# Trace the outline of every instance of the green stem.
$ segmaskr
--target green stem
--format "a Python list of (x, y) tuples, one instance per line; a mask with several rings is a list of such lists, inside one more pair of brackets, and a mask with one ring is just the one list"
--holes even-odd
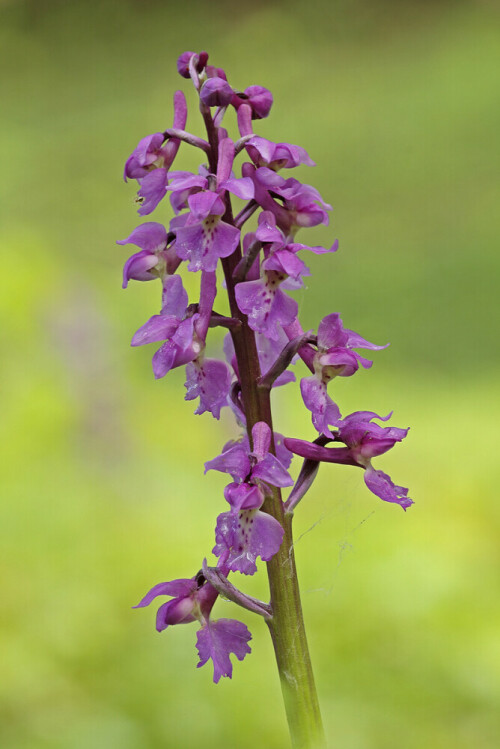
[[(267, 564), (271, 604), (273, 615), (268, 622), (275, 652), (293, 749), (320, 749), (326, 745), (306, 636), (294, 555), (292, 529), (292, 515), (285, 515), (280, 489), (274, 487), (272, 496), (266, 498), (262, 509), (277, 519), (284, 529), (284, 537), (279, 551)], [(231, 312), (231, 316), (240, 320), (241, 325), (231, 331), (240, 376), (241, 394), (247, 420), (247, 428), (250, 441), (252, 426), (259, 421), (264, 421), (272, 428), (272, 417), (270, 399), (270, 388), (258, 386), (261, 374), (254, 332), (249, 327), (246, 316), (241, 313), (235, 299), (233, 273), (241, 257), (241, 250), (237, 250), (232, 256), (223, 260), (223, 265)], [(232, 221), (232, 214), (229, 201), (224, 221)]]
[[(267, 563), (272, 617), (267, 621), (273, 642), (293, 749), (323, 749), (326, 745), (306, 636), (294, 555), (292, 528), (292, 514), (286, 515), (280, 489), (274, 487), (272, 495), (266, 498), (262, 509), (277, 519), (284, 529), (284, 538), (278, 553)], [(249, 327), (247, 317), (240, 311), (236, 302), (234, 273), (242, 257), (240, 245), (233, 254), (222, 261), (228, 295), (231, 317), (240, 321), (240, 325), (231, 329), (239, 373), (242, 400), (246, 417), (250, 445), (252, 440), (251, 430), (255, 423), (265, 421), (272, 430), (272, 418), (269, 387), (258, 387), (261, 373), (254, 331)], [(200, 109), (206, 126), (208, 139), (211, 147), (208, 153), (209, 167), (212, 173), (216, 174), (218, 157), (218, 136), (209, 109), (201, 104)], [(226, 211), (222, 220), (234, 225), (230, 196), (226, 193)], [(270, 449), (275, 452), (274, 439)]]

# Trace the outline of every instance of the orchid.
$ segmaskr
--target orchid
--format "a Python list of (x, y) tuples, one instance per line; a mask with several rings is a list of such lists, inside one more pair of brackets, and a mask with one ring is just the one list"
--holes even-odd
[[(138, 180), (139, 213), (144, 216), (169, 205), (163, 198), (168, 194), (173, 215), (141, 224), (117, 244), (138, 247), (123, 267), (123, 288), (131, 281), (159, 281), (161, 310), (142, 324), (132, 337), (132, 347), (159, 343), (152, 359), (154, 377), (159, 380), (176, 368), (185, 367), (185, 400), (199, 399), (195, 415), (210, 414), (218, 420), (223, 408), (229, 407), (240, 430), (215, 457), (205, 462), (205, 473), (214, 471), (228, 476), (215, 522), (214, 565), (205, 560), (196, 575), (154, 585), (135, 608), (147, 607), (158, 597), (167, 597), (157, 611), (156, 628), (160, 633), (176, 625), (199, 623), (196, 642), (200, 666), (212, 661), (214, 683), (233, 674), (232, 656), (241, 661), (250, 653), (250, 631), (237, 619), (214, 619), (211, 614), (219, 599), (226, 599), (264, 619), (270, 631), (282, 684), (293, 745), (305, 749), (324, 746), (321, 719), (306, 637), (295, 562), (292, 522), (297, 506), (313, 484), (321, 462), (362, 468), (366, 487), (379, 498), (407, 509), (412, 503), (406, 488), (396, 485), (388, 475), (371, 463), (405, 438), (409, 430), (379, 425), (388, 420), (371, 411), (357, 411), (343, 418), (339, 406), (327, 390), (336, 377), (349, 377), (373, 364), (357, 351), (385, 349), (345, 327), (338, 312), (325, 315), (315, 332), (301, 327), (298, 304), (288, 292), (301, 288), (310, 272), (301, 254), (308, 251), (330, 263), (339, 246), (336, 238), (323, 247), (295, 241), (298, 230), (328, 224), (331, 207), (314, 187), (277, 172), (315, 163), (304, 148), (282, 141), (273, 142), (254, 132), (254, 125), (269, 115), (274, 99), (269, 89), (257, 84), (242, 89), (228, 80), (225, 70), (208, 63), (208, 53), (183, 52), (176, 62), (179, 75), (193, 83), (206, 132), (206, 140), (185, 130), (188, 108), (182, 91), (174, 94), (173, 126), (143, 137), (125, 163), (124, 178)], [(296, 379), (290, 367), (304, 364), (310, 373), (300, 381), (301, 395), (317, 434), (310, 440), (285, 436), (274, 430), (271, 391)], [(232, 582), (256, 574), (261, 563), (267, 564), (271, 600), (266, 603), (245, 593)], [(194, 148), (202, 158), (196, 172), (172, 169), (180, 147)], [(234, 140), (222, 124), (229, 109), (235, 109), (239, 131)], [(211, 330), (222, 327), (226, 330), (222, 359), (220, 342), (212, 347)], [(222, 288), (227, 296), (228, 314), (221, 314), (217, 297)], [(293, 479), (292, 456), (304, 458), (298, 477)], [(182, 280), (199, 273), (199, 286)], [(235, 211), (233, 200), (244, 201)]]
[(388, 451), (397, 443), (406, 437), (408, 430), (394, 427), (382, 427), (372, 422), (375, 418), (382, 421), (388, 420), (392, 414), (382, 417), (373, 412), (360, 412), (353, 413), (336, 423), (337, 430), (332, 436), (333, 440), (343, 442), (345, 446), (332, 448), (295, 439), (285, 439), (285, 446), (292, 452), (312, 461), (356, 465), (363, 468), (365, 484), (374, 494), (385, 501), (397, 503), (405, 510), (414, 503), (408, 496), (408, 489), (395, 485), (390, 477), (381, 470), (374, 470), (370, 459)]

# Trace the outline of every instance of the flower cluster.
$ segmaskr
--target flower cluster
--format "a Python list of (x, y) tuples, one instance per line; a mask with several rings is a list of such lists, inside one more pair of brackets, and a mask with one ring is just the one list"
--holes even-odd
[[(201, 665), (212, 659), (215, 681), (232, 674), (231, 653), (241, 660), (250, 652), (247, 626), (236, 620), (211, 620), (211, 612), (219, 594), (264, 617), (272, 617), (271, 606), (244, 595), (227, 578), (230, 573), (255, 574), (257, 558), (267, 562), (279, 551), (284, 533), (282, 521), (270, 512), (265, 499), (293, 486), (282, 513), (291, 513), (312, 482), (320, 461), (362, 467), (366, 486), (380, 498), (406, 508), (412, 503), (405, 488), (395, 485), (387, 474), (373, 468), (370, 461), (403, 439), (409, 430), (380, 426), (372, 420), (388, 420), (371, 412), (356, 412), (343, 418), (327, 388), (334, 377), (348, 377), (373, 364), (357, 351), (382, 349), (344, 326), (338, 312), (324, 317), (315, 331), (304, 332), (298, 319), (298, 304), (289, 292), (300, 288), (309, 272), (301, 253), (327, 254), (337, 251), (337, 240), (328, 248), (298, 243), (297, 230), (328, 223), (330, 207), (314, 187), (279, 173), (283, 170), (314, 163), (302, 147), (286, 143), (274, 143), (254, 133), (254, 121), (268, 116), (274, 99), (269, 91), (256, 84), (240, 90), (229, 83), (224, 70), (209, 65), (207, 53), (184, 52), (177, 61), (178, 73), (194, 83), (207, 133), (207, 141), (186, 131), (187, 105), (182, 91), (175, 92), (173, 127), (142, 138), (125, 163), (124, 178), (138, 181), (138, 213), (146, 217), (169, 200), (172, 216), (168, 224), (146, 221), (118, 244), (133, 244), (139, 249), (125, 263), (122, 282), (160, 280), (161, 309), (135, 332), (131, 345), (157, 344), (152, 360), (154, 377), (161, 378), (174, 368), (186, 367), (186, 400), (199, 400), (195, 414), (209, 412), (218, 420), (222, 409), (229, 406), (243, 431), (239, 440), (226, 444), (220, 455), (205, 463), (205, 469), (227, 473), (231, 479), (223, 492), (230, 509), (217, 516), (213, 551), (218, 563), (210, 568), (205, 561), (195, 577), (157, 584), (137, 606), (148, 606), (158, 595), (171, 598), (158, 609), (157, 628), (159, 632), (171, 625), (200, 621), (197, 644)], [(272, 430), (270, 413), (256, 415), (251, 398), (296, 379), (290, 368), (300, 357), (312, 373), (300, 381), (300, 392), (318, 435), (314, 441), (285, 438)], [(204, 159), (196, 174), (172, 169), (182, 143), (199, 150)], [(216, 326), (228, 329), (224, 345), (225, 360), (206, 357), (208, 331)], [(230, 314), (214, 311), (220, 266), (224, 275)], [(190, 303), (180, 273), (199, 273), (199, 297)], [(239, 134), (234, 141), (222, 124), (229, 108), (236, 109)], [(295, 486), (288, 471), (293, 453), (305, 459)], [(256, 219), (252, 231), (242, 230), (251, 217)], [(237, 215), (233, 211), (233, 200), (244, 201)], [(236, 158), (246, 156), (237, 172)]]

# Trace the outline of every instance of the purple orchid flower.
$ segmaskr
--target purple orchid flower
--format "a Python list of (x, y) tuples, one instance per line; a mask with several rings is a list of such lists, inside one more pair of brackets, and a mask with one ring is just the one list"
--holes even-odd
[[(176, 156), (180, 143), (178, 139), (170, 138), (164, 146), (165, 137), (163, 133), (156, 133), (142, 139), (126, 161), (124, 172), (124, 179), (131, 178), (137, 179), (140, 185), (137, 201), (140, 205), (138, 211), (139, 215), (147, 215), (151, 213), (165, 196), (168, 182), (168, 171)], [(187, 105), (185, 97), (182, 91), (177, 91), (174, 96), (174, 111), (173, 128), (184, 129), (187, 119)]]
[(211, 469), (230, 474), (235, 482), (250, 481), (249, 477), (255, 480), (260, 480), (275, 486), (285, 487), (292, 485), (293, 481), (287, 471), (291, 461), (291, 453), (287, 448), (282, 446), (282, 436), (275, 433), (275, 445), (279, 458), (269, 452), (271, 441), (271, 431), (268, 425), (263, 422), (259, 422), (252, 428), (252, 434), (254, 445), (254, 451), (250, 450), (249, 437), (245, 434), (241, 440), (228, 442), (219, 456), (205, 463), (205, 473)]
[[(311, 679), (302, 679), (310, 669), (293, 556), (292, 519), (295, 509), (312, 485), (321, 461), (361, 467), (367, 488), (384, 501), (398, 504), (406, 510), (412, 503), (406, 488), (396, 485), (387, 474), (374, 468), (371, 461), (405, 438), (408, 430), (384, 425), (387, 418), (368, 411), (357, 411), (344, 418), (326, 390), (332, 377), (348, 377), (373, 363), (356, 352), (360, 349), (383, 350), (345, 327), (337, 313), (322, 318), (316, 334), (304, 331), (298, 317), (298, 303), (286, 293), (301, 287), (310, 272), (302, 258), (303, 249), (318, 255), (336, 252), (338, 241), (328, 248), (295, 242), (297, 230), (328, 223), (330, 207), (314, 187), (280, 175), (279, 170), (314, 164), (305, 149), (296, 145), (268, 140), (254, 131), (255, 120), (268, 117), (273, 101), (272, 93), (258, 85), (239, 91), (229, 84), (224, 69), (208, 64), (208, 53), (186, 51), (177, 60), (178, 73), (193, 83), (206, 129), (206, 140), (184, 130), (187, 119), (186, 99), (181, 92), (175, 92), (173, 128), (143, 137), (126, 162), (123, 178), (138, 180), (139, 214), (148, 216), (168, 193), (174, 216), (168, 223), (145, 222), (117, 244), (134, 244), (138, 250), (126, 261), (123, 271), (123, 287), (132, 279), (142, 281), (161, 278), (163, 294), (160, 313), (151, 317), (133, 336), (132, 345), (160, 344), (153, 357), (153, 374), (159, 379), (175, 367), (186, 366), (185, 400), (199, 399), (195, 414), (211, 413), (218, 420), (223, 407), (230, 406), (244, 434), (224, 445), (222, 453), (205, 463), (205, 473), (212, 469), (229, 475), (223, 494), (229, 506), (216, 519), (214, 552), (218, 564), (210, 568), (205, 559), (201, 571), (194, 578), (174, 580), (154, 586), (137, 606), (146, 607), (158, 596), (169, 597), (158, 609), (156, 625), (159, 632), (171, 626), (199, 621), (196, 643), (200, 666), (212, 660), (215, 682), (232, 674), (231, 654), (241, 661), (250, 651), (251, 634), (243, 623), (232, 619), (211, 620), (212, 609), (219, 595), (265, 618), (271, 630), (281, 678), (296, 685), (287, 701), (293, 744), (303, 742), (302, 727), (321, 737), (320, 717), (306, 708), (317, 704)], [(312, 374), (300, 380), (301, 395), (320, 436), (312, 443), (272, 433), (271, 389), (296, 379), (290, 368), (300, 357)], [(278, 555), (269, 568), (271, 599), (269, 604), (247, 595), (226, 578), (230, 571), (253, 576), (259, 559), (267, 563)], [(196, 173), (172, 169), (181, 141), (204, 152), (207, 161)], [(191, 272), (201, 271), (199, 303), (188, 304), (188, 296), (177, 270), (184, 260)], [(224, 340), (225, 361), (206, 357), (208, 329), (219, 327), (230, 331)], [(222, 124), (229, 105), (236, 110), (240, 138), (235, 144)], [(223, 272), (228, 304), (215, 310), (218, 268)], [(294, 485), (288, 470), (294, 453), (305, 459)], [(249, 156), (238, 179), (232, 169), (236, 155)], [(247, 202), (234, 211), (233, 197)], [(284, 503), (281, 489), (294, 486)], [(252, 217), (256, 222), (251, 231), (242, 228)], [(294, 633), (293, 648), (287, 635)]]
[(246, 88), (243, 92), (235, 93), (231, 102), (234, 107), (238, 110), (242, 105), (247, 106), (251, 109), (251, 113), (252, 119), (260, 119), (265, 118), (269, 115), (273, 102), (273, 97), (271, 92), (262, 86), (254, 85)]
[(119, 245), (133, 244), (141, 248), (140, 252), (134, 254), (126, 261), (123, 271), (123, 288), (127, 287), (129, 280), (133, 279), (141, 281), (147, 281), (156, 278), (164, 278), (166, 274), (174, 273), (178, 263), (174, 248), (167, 249), (168, 241), (167, 231), (163, 225), (155, 222), (148, 222), (136, 228), (126, 239), (117, 241)]
[[(241, 312), (248, 316), (248, 323), (253, 330), (266, 336), (274, 341), (278, 341), (282, 335), (282, 328), (292, 323), (297, 316), (298, 308), (297, 302), (289, 297), (280, 289), (280, 285), (288, 279), (292, 281), (291, 288), (298, 288), (302, 283), (302, 277), (310, 274), (309, 270), (293, 251), (285, 247), (281, 249), (268, 250), (267, 255), (262, 264), (262, 272), (259, 279), (241, 282), (236, 285), (235, 290), (236, 301)], [(270, 237), (274, 235), (272, 228), (268, 229), (267, 221), (261, 222), (255, 235), (261, 242), (265, 236)], [(274, 244), (271, 239), (271, 249)], [(275, 227), (275, 232), (280, 234)]]
[(213, 359), (205, 359), (204, 355), (205, 341), (215, 293), (215, 273), (203, 272), (202, 277), (199, 312), (188, 316), (188, 296), (183, 287), (181, 278), (176, 275), (165, 278), (164, 286), (164, 301), (161, 313), (150, 318), (133, 336), (132, 347), (160, 341), (165, 341), (152, 357), (153, 371), (156, 379), (162, 378), (173, 368), (186, 365), (186, 401), (200, 397), (200, 402), (195, 414), (201, 414), (209, 410), (218, 420), (222, 406), (226, 406), (231, 385), (231, 376), (229, 368), (225, 362)]
[(164, 341), (161, 347), (153, 356), (153, 371), (156, 379), (163, 377), (172, 369), (189, 363), (199, 356), (203, 347), (203, 342), (198, 339), (195, 334), (195, 323), (198, 318), (196, 314), (186, 318), (188, 299), (187, 293), (184, 288), (180, 276), (174, 275), (166, 278), (164, 282), (163, 302), (162, 309), (159, 315), (155, 315), (136, 331), (132, 339), (131, 346), (140, 346), (150, 343)]
[(363, 468), (365, 484), (375, 495), (385, 501), (399, 504), (405, 511), (414, 501), (408, 497), (408, 489), (394, 484), (391, 478), (381, 470), (374, 469), (371, 463), (371, 459), (386, 452), (407, 436), (408, 429), (381, 426), (372, 422), (374, 418), (385, 422), (391, 417), (392, 413), (384, 418), (371, 411), (359, 411), (351, 414), (336, 423), (337, 430), (332, 438), (343, 443), (347, 446), (330, 448), (296, 439), (284, 438), (285, 446), (292, 452), (310, 460), (359, 466)]
[[(333, 210), (331, 206), (324, 201), (318, 191), (310, 185), (303, 184), (293, 178), (285, 179), (272, 170), (266, 167), (255, 168), (252, 164), (247, 163), (243, 165), (243, 176), (252, 178), (255, 186), (255, 199), (263, 209), (271, 211), (276, 217), (277, 224), (288, 235), (293, 236), (298, 228), (315, 226), (321, 224), (328, 224), (329, 218), (326, 211)], [(274, 195), (282, 200), (282, 205), (274, 199)]]
[[(248, 323), (252, 330), (267, 336), (274, 341), (279, 340), (283, 326), (290, 325), (297, 316), (298, 306), (296, 301), (285, 294), (280, 288), (280, 284), (284, 281), (293, 273), (296, 280), (303, 274), (305, 265), (290, 252), (287, 256), (274, 258), (269, 261), (264, 261), (262, 268), (263, 272), (260, 278), (254, 281), (247, 281), (237, 284), (235, 291), (236, 300), (240, 311), (248, 316)], [(287, 262), (293, 258), (297, 263)]]
[(339, 409), (327, 394), (327, 384), (334, 376), (352, 376), (358, 369), (360, 364), (365, 368), (372, 367), (372, 361), (366, 359), (352, 349), (361, 348), (372, 350), (380, 350), (386, 348), (389, 344), (379, 346), (368, 341), (353, 331), (344, 328), (339, 313), (334, 313), (323, 318), (318, 328), (317, 346), (318, 350), (315, 355), (312, 363), (315, 373), (312, 377), (303, 378), (300, 385), (304, 404), (312, 413), (312, 420), (315, 427), (320, 433), (332, 439), (332, 434), (328, 426), (336, 424), (340, 417)]
[(201, 74), (207, 63), (209, 56), (207, 52), (203, 51), (197, 54), (190, 51), (186, 51), (179, 56), (177, 60), (177, 72), (183, 77), (188, 79), (190, 77), (189, 68), (190, 59), (194, 58), (194, 67), (197, 72)]
[(214, 668), (213, 682), (217, 684), (222, 676), (232, 678), (232, 665), (229, 655), (234, 654), (241, 661), (251, 650), (248, 645), (251, 635), (247, 628), (242, 622), (227, 619), (211, 620), (210, 613), (218, 596), (217, 592), (204, 578), (201, 573), (190, 579), (179, 579), (155, 585), (134, 608), (146, 607), (158, 596), (173, 596), (173, 598), (160, 606), (157, 613), (156, 628), (160, 632), (173, 625), (192, 622), (198, 620), (203, 626), (198, 630), (196, 645), (199, 656), (198, 668), (202, 666), (211, 658)]
[(227, 80), (217, 75), (206, 80), (202, 86), (200, 92), (200, 99), (207, 107), (220, 106), (225, 106), (229, 105), (233, 97), (233, 91)]
[(215, 185), (213, 178), (182, 173), (175, 174), (168, 188), (174, 194), (180, 191), (185, 195), (185, 190), (192, 191), (187, 200), (190, 211), (183, 225), (177, 228), (176, 251), (181, 260), (189, 261), (188, 269), (192, 271), (203, 270), (214, 271), (220, 258), (224, 258), (232, 254), (238, 245), (240, 234), (239, 229), (221, 220), (226, 209), (224, 200), (225, 192), (229, 191), (241, 198), (247, 200), (253, 198), (254, 190), (252, 181), (248, 178), (239, 179), (231, 177), (231, 171), (234, 158), (234, 145), (231, 139), (225, 138), (219, 143), (219, 159)]
[(259, 215), (258, 222), (258, 227), (255, 233), (255, 238), (262, 242), (268, 248), (268, 253), (283, 249), (296, 253), (302, 250), (307, 250), (317, 254), (325, 254), (335, 252), (338, 248), (338, 240), (335, 240), (333, 244), (330, 248), (325, 248), (321, 246), (312, 246), (291, 241), (287, 238), (282, 230), (277, 225), (275, 216), (272, 211), (264, 211)]
[(158, 132), (147, 136), (140, 140), (138, 144), (125, 163), (124, 172), (124, 180), (131, 179), (138, 179), (144, 177), (156, 166), (163, 166), (165, 155), (162, 149), (164, 138), (163, 133)]
[[(270, 515), (258, 509), (262, 504), (258, 504), (259, 494), (255, 487), (249, 491), (243, 483), (237, 495), (238, 502), (240, 502), (244, 494), (248, 494), (242, 509), (236, 510), (238, 504), (232, 505), (232, 510), (218, 516), (215, 532), (216, 544), (213, 549), (213, 553), (224, 560), (230, 570), (239, 572), (246, 575), (252, 575), (257, 571), (256, 560), (259, 556), (264, 561), (269, 561), (278, 551), (283, 540), (284, 530), (278, 521)], [(229, 492), (225, 492), (226, 500), (234, 499)]]
[(260, 509), (269, 490), (268, 485), (280, 487), (291, 486), (293, 481), (285, 468), (275, 455), (269, 452), (271, 441), (271, 431), (268, 425), (259, 421), (252, 429), (254, 450), (249, 454), (244, 440), (229, 447), (221, 455), (205, 464), (205, 471), (214, 470), (229, 473), (234, 480), (225, 488), (224, 495), (232, 510), (218, 516), (216, 530), (216, 545), (213, 550), (214, 555), (222, 558), (230, 570), (252, 575), (257, 570), (255, 562), (259, 556), (265, 561), (271, 559), (279, 548), (283, 537), (283, 529), (277, 520)]

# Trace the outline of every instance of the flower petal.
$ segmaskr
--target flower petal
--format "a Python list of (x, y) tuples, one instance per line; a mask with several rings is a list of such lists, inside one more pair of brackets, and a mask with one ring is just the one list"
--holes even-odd
[(158, 263), (158, 256), (143, 250), (129, 257), (123, 268), (123, 278), (122, 287), (126, 288), (130, 279), (142, 281), (154, 280), (155, 275), (150, 272)]
[(166, 277), (163, 287), (162, 310), (162, 314), (169, 315), (180, 320), (184, 317), (188, 303), (188, 295), (183, 286), (182, 279), (179, 275), (174, 275)]
[(243, 481), (250, 471), (251, 465), (250, 465), (248, 444), (241, 442), (232, 446), (213, 459), (205, 463), (205, 473), (210, 470), (215, 470), (230, 474), (234, 480)]
[(259, 556), (265, 561), (269, 561), (279, 549), (282, 541), (284, 532), (282, 527), (278, 521), (270, 515), (255, 509), (241, 511), (237, 514), (233, 512), (223, 513), (217, 517), (216, 534), (216, 545), (212, 551), (216, 556), (227, 555), (226, 562), (230, 570), (242, 572), (242, 574), (253, 575), (257, 568), (255, 562)]
[(232, 665), (229, 655), (234, 654), (241, 662), (251, 650), (248, 643), (251, 639), (251, 634), (244, 624), (236, 620), (222, 619), (216, 621), (208, 621), (203, 628), (198, 631), (196, 645), (200, 660), (197, 667), (201, 667), (211, 658), (214, 668), (214, 674), (213, 679), (214, 683), (218, 683), (221, 677), (232, 677)]
[(408, 489), (394, 484), (390, 476), (380, 470), (376, 470), (370, 465), (364, 473), (364, 478), (366, 486), (377, 496), (385, 501), (399, 504), (405, 510), (413, 504), (413, 500), (408, 497)]
[(259, 461), (252, 471), (252, 479), (259, 479), (276, 487), (283, 487), (292, 486), (294, 482), (288, 472), (281, 464), (277, 457), (269, 453), (265, 457), (262, 461)]
[(312, 422), (316, 429), (321, 433), (329, 437), (333, 437), (329, 427), (336, 424), (340, 418), (340, 412), (338, 407), (327, 393), (326, 385), (315, 376), (307, 378), (303, 378), (300, 383), (301, 394), (305, 405), (312, 413)]
[(199, 397), (200, 403), (194, 414), (201, 414), (209, 410), (216, 419), (220, 419), (220, 409), (227, 404), (229, 392), (231, 387), (231, 376), (229, 368), (226, 363), (218, 360), (207, 359), (201, 365), (195, 362), (189, 364), (186, 368), (187, 379), (185, 385), (187, 392), (184, 400), (192, 400)]
[(132, 339), (131, 346), (139, 346), (154, 342), (164, 341), (171, 337), (178, 328), (179, 322), (177, 318), (161, 314), (152, 316), (143, 326), (137, 330)]
[(140, 188), (137, 195), (143, 200), (137, 212), (141, 215), (148, 215), (154, 210), (166, 194), (168, 178), (167, 170), (164, 167), (155, 169), (139, 180)]
[(189, 579), (178, 579), (171, 581), (163, 582), (156, 585), (152, 588), (148, 592), (134, 608), (139, 608), (147, 606), (158, 596), (162, 596), (166, 595), (173, 596), (187, 596), (196, 589), (197, 585), (195, 578)]
[(123, 245), (128, 244), (133, 244), (150, 253), (154, 253), (165, 248), (167, 243), (167, 233), (165, 227), (161, 224), (157, 222), (146, 222), (135, 228), (130, 235), (126, 239), (117, 241), (117, 244)]

